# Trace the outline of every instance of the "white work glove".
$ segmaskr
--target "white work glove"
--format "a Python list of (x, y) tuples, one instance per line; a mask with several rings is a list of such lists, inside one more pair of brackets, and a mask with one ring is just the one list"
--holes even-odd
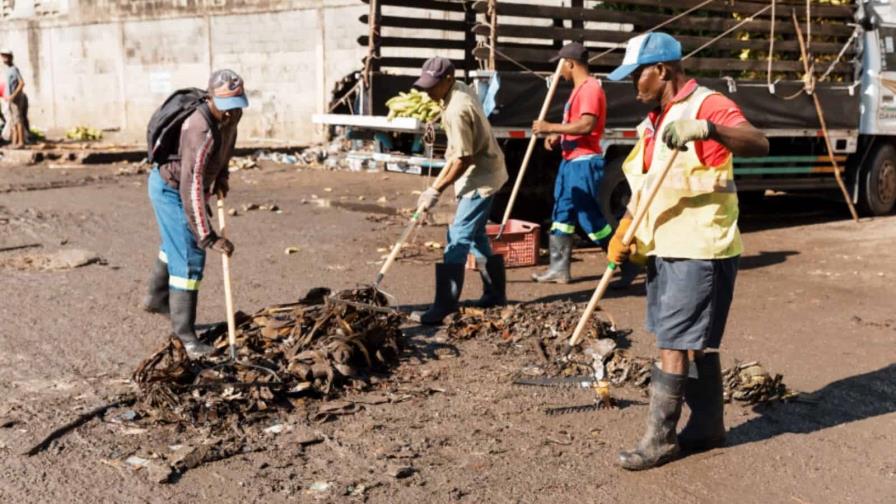
[(714, 125), (705, 120), (685, 119), (680, 119), (672, 122), (664, 129), (662, 136), (663, 142), (671, 149), (677, 149), (684, 150), (687, 143), (695, 141), (705, 140), (709, 138)]
[(436, 205), (441, 195), (441, 193), (433, 187), (429, 187), (420, 194), (417, 204), (418, 210), (427, 211)]

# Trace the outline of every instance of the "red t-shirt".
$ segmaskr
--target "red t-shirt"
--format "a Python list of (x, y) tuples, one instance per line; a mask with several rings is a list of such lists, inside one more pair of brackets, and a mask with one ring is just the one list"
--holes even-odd
[(562, 135), (561, 142), (563, 158), (569, 160), (585, 155), (601, 154), (600, 140), (604, 132), (606, 119), (606, 96), (599, 81), (590, 76), (584, 83), (574, 89), (564, 109), (563, 123), (567, 124), (576, 121), (586, 114), (594, 115), (596, 119), (594, 128), (588, 135)]
[[(717, 125), (734, 127), (747, 122), (740, 108), (729, 98), (720, 94), (713, 94), (705, 99), (698, 112), (697, 119), (707, 120)], [(713, 140), (695, 141), (695, 147), (698, 157), (705, 166), (714, 167), (722, 165), (727, 159), (730, 154), (729, 150), (719, 143)], [(649, 130), (645, 140), (644, 171), (647, 172), (651, 164), (655, 138)], [(697, 81), (692, 79), (680, 90), (673, 101), (675, 103), (687, 97), (697, 86)], [(653, 124), (655, 129), (661, 121), (664, 114), (672, 106), (671, 102), (662, 112), (658, 109), (649, 113), (648, 117)]]

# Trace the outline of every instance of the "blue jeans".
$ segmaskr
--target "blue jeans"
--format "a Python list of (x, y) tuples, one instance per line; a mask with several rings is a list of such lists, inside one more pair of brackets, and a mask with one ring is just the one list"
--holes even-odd
[(481, 197), (477, 192), (470, 196), (459, 199), (454, 221), (449, 227), (447, 235), (447, 244), (445, 248), (443, 260), (445, 264), (464, 264), (470, 251), (479, 259), (486, 259), (492, 256), (493, 254), (486, 231), (486, 226), (492, 203), (493, 197)]
[(554, 234), (573, 234), (577, 223), (582, 227), (592, 241), (598, 244), (605, 244), (612, 234), (612, 228), (607, 222), (600, 209), (597, 197), (604, 170), (604, 159), (598, 155), (583, 156), (570, 160), (564, 160), (561, 164), (555, 182), (554, 194), (553, 223), (550, 231)]
[(179, 192), (165, 183), (159, 172), (158, 168), (154, 167), (149, 175), (148, 190), (149, 196), (160, 232), (161, 240), (159, 259), (167, 264), (169, 276), (169, 288), (194, 291), (198, 290), (203, 274), (206, 254), (204, 249), (199, 246), (188, 224)]

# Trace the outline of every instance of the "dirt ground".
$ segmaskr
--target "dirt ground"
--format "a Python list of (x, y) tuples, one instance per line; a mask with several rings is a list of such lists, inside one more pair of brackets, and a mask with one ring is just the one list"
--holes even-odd
[[(0, 502), (343, 502), (410, 503), (424, 502), (517, 503), (589, 502), (888, 503), (896, 496), (896, 216), (853, 224), (841, 204), (819, 198), (780, 196), (743, 211), (745, 250), (723, 350), (723, 365), (755, 359), (813, 400), (755, 408), (726, 406), (729, 446), (638, 474), (614, 467), (616, 451), (631, 446), (641, 434), (647, 406), (635, 390), (616, 391), (635, 403), (617, 410), (546, 417), (544, 407), (589, 402), (588, 391), (521, 388), (510, 383), (515, 372), (538, 359), (526, 347), (502, 352), (494, 340), (451, 341), (436, 331), (407, 327), (407, 350), (386, 386), (397, 400), (363, 406), (359, 412), (316, 425), (297, 415), (289, 423), (321, 434), (327, 441), (302, 448), (273, 433), (266, 451), (244, 454), (189, 470), (171, 484), (158, 484), (120, 461), (157, 440), (153, 433), (112, 421), (114, 414), (90, 421), (31, 458), (20, 454), (47, 432), (123, 389), (137, 364), (157, 348), (169, 332), (167, 320), (138, 310), (159, 239), (146, 194), (146, 174), (118, 175), (118, 165), (61, 171), (38, 167), (0, 168), (0, 248), (34, 243), (42, 246), (0, 253)], [(399, 235), (403, 221), (381, 216), (410, 205), (424, 180), (399, 174), (331, 172), (268, 167), (234, 173), (230, 206), (275, 202), (283, 212), (251, 211), (230, 218), (230, 232), (237, 249), (232, 263), (237, 307), (245, 311), (296, 299), (311, 287), (349, 288), (373, 281), (383, 249)], [(527, 281), (533, 268), (509, 270), (509, 295), (515, 302), (569, 298), (585, 302), (605, 262), (602, 253), (579, 252), (572, 271), (581, 281), (565, 286), (540, 286)], [(402, 305), (422, 304), (431, 301), (434, 252), (398, 264), (383, 285)], [(623, 327), (631, 327), (631, 353), (648, 356), (654, 352), (652, 336), (643, 329), (645, 303), (642, 277), (628, 292), (613, 292), (603, 305)], [(92, 250), (101, 260), (73, 270), (39, 271), (17, 268), (22, 256), (72, 249)], [(224, 300), (219, 258), (211, 252), (201, 294), (199, 322), (223, 320)], [(444, 227), (426, 226), (416, 241), (444, 241)], [(464, 298), (479, 296), (480, 280), (468, 275)], [(391, 475), (394, 465), (413, 467), (413, 475), (399, 479)]]

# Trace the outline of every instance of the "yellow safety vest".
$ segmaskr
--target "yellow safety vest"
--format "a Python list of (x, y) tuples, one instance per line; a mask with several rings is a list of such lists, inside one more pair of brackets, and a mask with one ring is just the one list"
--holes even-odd
[[(737, 195), (733, 175), (733, 160), (731, 154), (721, 167), (709, 167), (702, 164), (693, 145), (689, 145), (687, 150), (679, 154), (635, 235), (639, 253), (669, 258), (698, 259), (721, 259), (741, 255), (743, 247), (737, 224), (739, 212)], [(653, 185), (655, 176), (665, 165), (673, 152), (661, 140), (664, 126), (678, 119), (695, 119), (704, 100), (715, 92), (699, 85), (690, 95), (670, 107), (656, 131), (652, 162), (647, 174), (643, 173), (646, 134), (654, 127), (648, 118), (638, 126), (639, 141), (623, 164), (623, 171), (633, 192), (632, 204), (636, 204), (639, 195)], [(629, 208), (634, 215), (635, 208)]]

